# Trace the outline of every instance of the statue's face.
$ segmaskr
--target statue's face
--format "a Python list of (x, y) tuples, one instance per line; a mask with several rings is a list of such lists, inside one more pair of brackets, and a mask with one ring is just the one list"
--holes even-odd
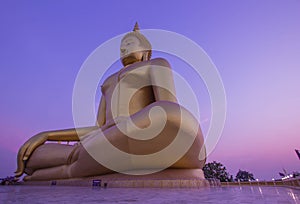
[(138, 38), (134, 36), (128, 36), (122, 40), (120, 49), (121, 53), (120, 54), (122, 59), (129, 57), (132, 58), (136, 58), (137, 61), (139, 61), (142, 59), (143, 53), (144, 48), (140, 45), (140, 42)]

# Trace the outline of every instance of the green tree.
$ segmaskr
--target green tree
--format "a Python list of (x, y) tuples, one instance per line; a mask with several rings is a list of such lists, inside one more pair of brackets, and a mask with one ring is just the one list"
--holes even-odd
[(255, 179), (252, 173), (245, 171), (239, 169), (239, 170), (236, 176), (235, 180), (238, 181), (238, 180), (240, 181), (244, 181), (255, 180)]
[(227, 172), (226, 167), (222, 164), (218, 162), (214, 161), (213, 162), (205, 164), (204, 168), (203, 166), (204, 175), (206, 179), (218, 179), (222, 182), (233, 181), (232, 176)]

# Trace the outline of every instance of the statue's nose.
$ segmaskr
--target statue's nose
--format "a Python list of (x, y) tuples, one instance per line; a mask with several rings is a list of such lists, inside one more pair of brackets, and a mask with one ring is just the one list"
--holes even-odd
[(121, 49), (123, 48), (120, 49), (121, 53), (123, 53), (127, 50), (125, 49)]

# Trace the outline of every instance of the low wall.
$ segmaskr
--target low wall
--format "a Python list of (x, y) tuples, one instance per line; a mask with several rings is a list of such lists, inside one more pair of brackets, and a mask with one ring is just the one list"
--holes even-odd
[(283, 180), (265, 181), (258, 181), (240, 182), (221, 182), (221, 185), (224, 186), (237, 186), (242, 185), (265, 186), (284, 186), (295, 187), (300, 188), (300, 178), (296, 178), (294, 179)]

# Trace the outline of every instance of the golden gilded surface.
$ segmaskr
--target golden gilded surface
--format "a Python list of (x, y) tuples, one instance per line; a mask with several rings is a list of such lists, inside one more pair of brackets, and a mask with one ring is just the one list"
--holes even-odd
[[(24, 172), (28, 175), (23, 180), (43, 180), (77, 178), (84, 177), (102, 175), (114, 172), (93, 159), (83, 146), (82, 143), (93, 143), (93, 139), (97, 134), (97, 130), (101, 129), (109, 142), (122, 151), (129, 154), (142, 155), (151, 154), (159, 151), (167, 147), (175, 138), (180, 128), (184, 130), (184, 137), (189, 138), (193, 137), (191, 129), (197, 128), (196, 136), (191, 146), (185, 154), (168, 168), (183, 169), (201, 169), (205, 163), (205, 159), (199, 160), (200, 151), (204, 143), (202, 133), (199, 125), (196, 119), (187, 110), (177, 103), (172, 73), (170, 65), (166, 60), (161, 58), (151, 59), (151, 46), (148, 40), (139, 32), (136, 23), (134, 31), (124, 36), (122, 40), (120, 49), (121, 53), (121, 59), (124, 66), (122, 69), (108, 77), (101, 86), (102, 95), (98, 111), (97, 124), (92, 127), (42, 132), (30, 138), (20, 149), (18, 153), (17, 160), (18, 167), (15, 173), (16, 177), (20, 177)], [(150, 138), (146, 138), (147, 134), (145, 129), (145, 139), (141, 139), (129, 137), (126, 135), (134, 134), (134, 130), (128, 128), (125, 133), (118, 128), (117, 124), (127, 123), (130, 119), (138, 128), (144, 129), (150, 125), (159, 128), (164, 117), (166, 117), (166, 122), (163, 128), (156, 137)], [(138, 169), (159, 168), (159, 163), (163, 162), (165, 158), (161, 158), (161, 161), (157, 163), (148, 163), (134, 168)], [(158, 106), (164, 109), (164, 114), (155, 111), (154, 116), (155, 120), (150, 121), (149, 116), (151, 109)], [(70, 145), (54, 143), (45, 143), (48, 141), (81, 141), (74, 145)], [(116, 161), (114, 157), (108, 154), (107, 158), (113, 162)], [(124, 170), (130, 171), (132, 167), (127, 167), (124, 164)], [(152, 84), (160, 84), (163, 83), (165, 88), (160, 87)], [(202, 151), (202, 158), (205, 158), (205, 151)]]

